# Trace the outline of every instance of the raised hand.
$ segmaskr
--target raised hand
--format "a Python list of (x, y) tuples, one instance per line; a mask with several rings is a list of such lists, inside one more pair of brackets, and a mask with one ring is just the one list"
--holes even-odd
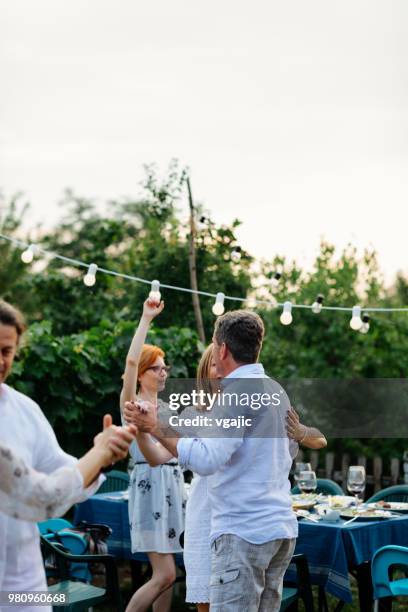
[(137, 434), (137, 429), (134, 424), (124, 427), (119, 427), (112, 424), (112, 419), (111, 415), (107, 414), (103, 416), (103, 431), (96, 436), (94, 440), (94, 446), (103, 454), (104, 467), (127, 457), (129, 446)]
[(164, 307), (164, 301), (159, 302), (159, 303), (149, 298), (147, 298), (144, 303), (143, 310), (143, 318), (144, 318), (150, 321), (152, 320), (161, 313)]

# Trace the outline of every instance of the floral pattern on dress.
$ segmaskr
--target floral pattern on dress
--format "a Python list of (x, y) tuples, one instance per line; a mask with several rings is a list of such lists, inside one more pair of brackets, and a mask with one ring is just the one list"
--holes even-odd
[(140, 490), (141, 490), (142, 494), (146, 494), (151, 488), (151, 484), (148, 478), (139, 481), (137, 485)]

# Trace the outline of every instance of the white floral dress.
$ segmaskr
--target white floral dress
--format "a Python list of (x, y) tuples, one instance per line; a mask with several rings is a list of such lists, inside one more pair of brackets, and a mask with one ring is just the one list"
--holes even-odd
[[(132, 553), (143, 552), (173, 553), (182, 552), (179, 540), (181, 534), (184, 530), (186, 499), (183, 473), (175, 457), (165, 464), (155, 467), (149, 466), (135, 441), (130, 448), (130, 452), (135, 464), (130, 478), (129, 501), (129, 522)], [(167, 404), (159, 400), (158, 407), (159, 417), (166, 419), (165, 415), (170, 410)]]

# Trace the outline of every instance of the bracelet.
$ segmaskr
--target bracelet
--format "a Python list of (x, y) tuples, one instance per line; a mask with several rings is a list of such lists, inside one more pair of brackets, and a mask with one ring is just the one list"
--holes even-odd
[(308, 427), (304, 426), (305, 427), (305, 431), (303, 436), (299, 441), (298, 443), (300, 444), (304, 441), (307, 436), (308, 432)]

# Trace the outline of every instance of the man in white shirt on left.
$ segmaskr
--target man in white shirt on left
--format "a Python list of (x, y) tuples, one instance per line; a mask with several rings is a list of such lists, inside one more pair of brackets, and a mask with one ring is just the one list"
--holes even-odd
[[(1, 439), (6, 443), (31, 467), (43, 473), (49, 473), (61, 467), (75, 465), (77, 459), (64, 452), (60, 447), (52, 428), (38, 405), (28, 397), (4, 383), (11, 371), (20, 340), (25, 328), (23, 317), (17, 309), (4, 301), (0, 301), (0, 427)], [(0, 511), (0, 593), (15, 591), (46, 591), (47, 587), (40, 547), (38, 529), (36, 524), (9, 517)], [(51, 612), (51, 607), (25, 606), (18, 608), (26, 612)], [(97, 479), (87, 491), (85, 497), (95, 492), (103, 480)], [(0, 607), (0, 611), (7, 609)]]

